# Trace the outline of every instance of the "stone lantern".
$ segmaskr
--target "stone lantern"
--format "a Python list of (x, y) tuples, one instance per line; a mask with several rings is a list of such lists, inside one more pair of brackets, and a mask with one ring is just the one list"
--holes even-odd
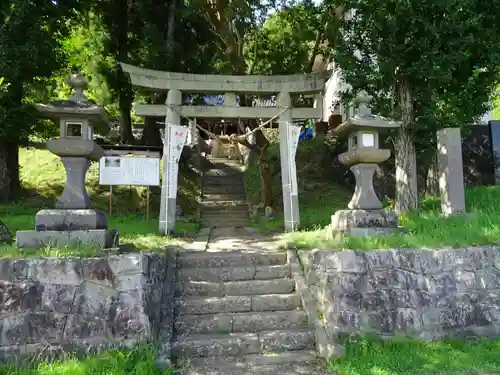
[(339, 155), (339, 161), (343, 164), (349, 166), (355, 176), (356, 184), (355, 190), (352, 198), (348, 205), (349, 210), (339, 210), (332, 217), (332, 232), (354, 235), (373, 235), (389, 233), (397, 228), (398, 221), (395, 213), (382, 210), (383, 205), (375, 193), (373, 185), (373, 176), (379, 163), (386, 161), (390, 156), (390, 149), (379, 149), (379, 133), (394, 128), (400, 127), (400, 123), (372, 114), (369, 104), (372, 99), (365, 91), (361, 91), (355, 99), (357, 110), (355, 115), (349, 118), (332, 131), (339, 138), (348, 137), (348, 151)]
[(55, 204), (55, 209), (40, 210), (36, 215), (35, 224), (35, 231), (19, 231), (15, 234), (18, 247), (39, 247), (49, 245), (65, 246), (82, 244), (95, 245), (105, 248), (116, 245), (117, 239), (116, 231), (108, 231), (107, 216), (102, 212), (91, 209), (91, 203), (85, 187), (85, 177), (92, 161), (97, 161), (104, 155), (104, 151), (94, 140), (94, 131), (104, 135), (109, 132), (108, 120), (103, 109), (90, 102), (83, 92), (88, 86), (87, 80), (81, 75), (77, 73), (71, 75), (68, 81), (74, 92), (67, 100), (53, 102), (47, 105), (37, 103), (36, 107), (43, 117), (54, 120), (59, 123), (60, 135), (58, 139), (49, 140), (46, 145), (49, 151), (60, 157), (66, 171), (66, 181), (63, 193)]

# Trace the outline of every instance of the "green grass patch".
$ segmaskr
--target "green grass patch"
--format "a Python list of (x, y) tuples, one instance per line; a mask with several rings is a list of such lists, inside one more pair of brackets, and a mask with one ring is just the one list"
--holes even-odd
[(500, 339), (492, 340), (483, 340), (472, 343), (457, 341), (432, 341), (428, 342), (398, 338), (388, 340), (371, 340), (363, 339), (346, 341), (346, 355), (342, 358), (331, 360), (328, 364), (328, 368), (331, 372), (340, 375), (473, 375), (500, 374)]
[[(317, 248), (338, 250), (347, 249), (370, 250), (390, 248), (434, 248), (494, 244), (500, 241), (500, 187), (479, 187), (466, 190), (467, 215), (446, 218), (441, 215), (439, 198), (431, 197), (422, 201), (419, 213), (400, 216), (400, 226), (405, 230), (404, 234), (397, 234), (385, 236), (359, 237), (349, 237), (331, 240), (324, 229), (331, 221), (331, 217), (338, 209), (346, 209), (353, 192), (339, 185), (338, 181), (332, 180), (332, 172), (328, 170), (328, 159), (330, 165), (334, 152), (329, 140), (325, 138), (319, 138), (312, 141), (299, 142), (296, 160), (298, 178), (301, 231), (279, 235), (280, 239), (283, 243), (294, 243), (298, 248), (305, 249)], [(272, 144), (269, 150), (271, 167), (274, 176), (273, 191), (278, 212), (282, 210), (279, 150), (279, 145)], [(246, 169), (245, 178), (248, 199), (254, 203), (259, 201), (260, 180), (257, 162), (253, 163)], [(283, 230), (283, 215), (277, 215), (275, 219), (267, 221), (254, 218), (253, 225), (263, 230)]]
[(21, 368), (10, 365), (0, 365), (0, 375), (168, 375), (173, 374), (173, 370), (160, 370), (155, 366), (156, 352), (153, 346), (134, 349), (133, 351), (113, 350), (109, 350), (98, 355), (90, 356), (84, 359), (73, 358), (61, 361), (51, 362), (31, 362), (25, 367)]
[[(21, 148), (20, 153), (21, 179), (23, 188), (22, 197), (19, 201), (0, 205), (0, 218), (13, 234), (19, 230), (35, 230), (35, 213), (41, 209), (53, 208), (57, 199), (63, 191), (65, 180), (64, 168), (58, 157), (45, 150), (33, 148)], [(132, 243), (134, 250), (153, 250), (170, 243), (179, 242), (179, 238), (170, 238), (159, 235), (158, 230), (160, 199), (160, 187), (152, 187), (150, 191), (150, 217), (146, 220), (146, 187), (113, 187), (112, 204), (112, 215), (108, 215), (109, 227), (120, 230), (120, 243)], [(179, 205), (184, 209), (185, 219), (176, 223), (176, 234), (186, 238), (199, 231), (199, 223), (197, 215), (200, 193), (199, 173), (185, 164), (180, 170), (179, 181)], [(21, 250), (12, 245), (0, 246), (0, 257), (41, 256), (86, 255), (100, 254), (100, 250), (88, 248), (49, 248), (37, 250)], [(98, 163), (92, 163), (86, 181), (87, 190), (93, 202), (93, 208), (107, 213), (109, 209), (110, 190), (108, 186), (101, 186), (98, 182)]]
[(293, 242), (298, 248), (307, 249), (313, 248), (334, 249), (338, 250), (347, 249), (370, 250), (393, 248), (436, 248), (494, 244), (500, 242), (500, 187), (479, 187), (466, 190), (467, 215), (444, 218), (441, 214), (439, 204), (439, 199), (433, 198), (424, 200), (419, 214), (401, 215), (399, 224), (408, 232), (404, 234), (396, 234), (385, 236), (357, 237), (345, 237), (339, 240), (329, 240), (324, 229), (306, 230), (283, 235), (282, 240), (286, 242)]

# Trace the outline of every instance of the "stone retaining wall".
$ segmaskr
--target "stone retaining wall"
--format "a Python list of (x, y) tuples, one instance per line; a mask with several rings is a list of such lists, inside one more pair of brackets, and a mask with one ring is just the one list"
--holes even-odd
[(166, 267), (165, 257), (155, 254), (142, 253), (107, 256), (102, 258), (41, 258), (29, 260), (0, 260), (0, 362), (21, 358), (34, 353), (56, 354), (82, 349), (93, 351), (112, 346), (128, 346), (154, 339), (158, 332), (163, 304), (173, 302), (165, 300), (163, 289)]
[(327, 333), (333, 337), (337, 337), (354, 332), (362, 333), (373, 332), (383, 336), (391, 336), (398, 333), (405, 333), (411, 336), (426, 339), (446, 337), (461, 337), (497, 335), (500, 331), (500, 248), (492, 246), (462, 249), (424, 250), (403, 249), (373, 252), (363, 252), (347, 251), (339, 252), (315, 250), (299, 254), (309, 288), (317, 302)]

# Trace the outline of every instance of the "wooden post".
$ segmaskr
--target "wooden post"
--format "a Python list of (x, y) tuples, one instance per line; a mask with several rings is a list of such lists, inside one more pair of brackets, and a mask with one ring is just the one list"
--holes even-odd
[(150, 188), (151, 187), (147, 186), (147, 194), (146, 201), (147, 199), (146, 208), (146, 219), (149, 220), (150, 206)]
[(114, 186), (110, 185), (109, 190), (109, 214), (111, 217), (112, 213), (112, 201), (113, 191), (113, 187)]

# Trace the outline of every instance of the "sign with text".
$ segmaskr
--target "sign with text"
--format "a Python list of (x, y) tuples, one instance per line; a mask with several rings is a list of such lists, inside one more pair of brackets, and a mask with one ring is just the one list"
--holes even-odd
[(160, 159), (152, 157), (131, 157), (109, 156), (105, 156), (100, 159), (99, 166), (99, 184), (115, 186), (123, 185), (146, 186), (160, 186)]
[(177, 198), (178, 178), (178, 167), (183, 148), (186, 142), (189, 129), (187, 127), (179, 125), (169, 124), (168, 128), (169, 132), (168, 139), (168, 157), (167, 161), (168, 165), (168, 198)]
[(290, 174), (291, 194), (294, 195), (298, 195), (298, 185), (296, 167), (296, 154), (300, 135), (301, 129), (300, 127), (289, 123), (287, 125), (288, 132), (287, 132), (289, 152), (289, 163), (290, 169), (289, 176)]

